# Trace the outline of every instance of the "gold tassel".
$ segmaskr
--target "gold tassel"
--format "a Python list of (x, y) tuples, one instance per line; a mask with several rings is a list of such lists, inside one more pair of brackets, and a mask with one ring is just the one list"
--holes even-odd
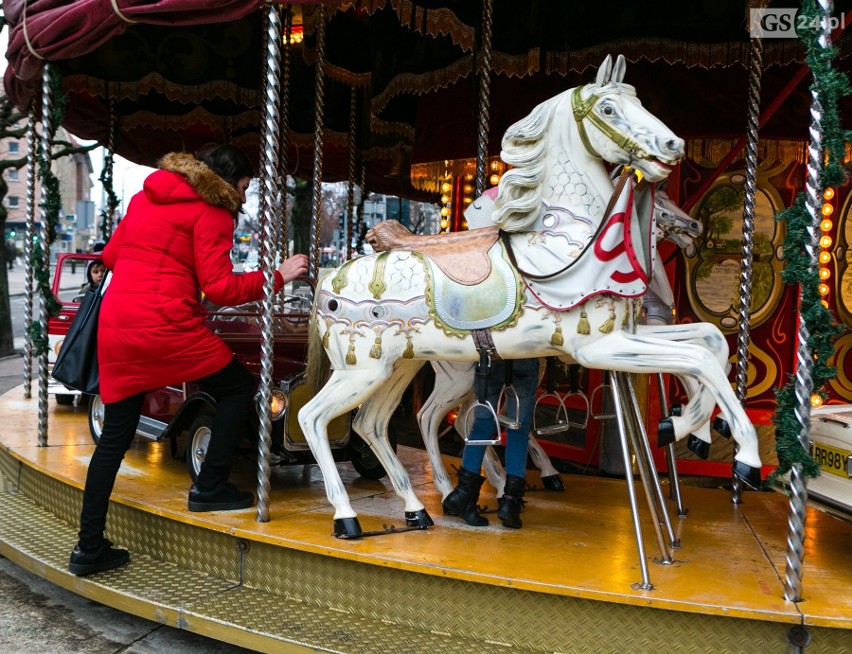
[(325, 349), (329, 348), (330, 329), (329, 330), (328, 328), (322, 337), (322, 344)]
[(369, 358), (380, 359), (382, 355), (381, 336), (377, 336), (375, 339), (374, 344), (371, 348), (369, 354)]
[(408, 336), (406, 346), (401, 358), (409, 359), (413, 359), (414, 357), (413, 340)]
[(564, 342), (561, 325), (557, 325), (554, 333), (551, 337), (550, 341), (551, 345), (558, 346), (563, 346)]
[(577, 334), (588, 335), (591, 333), (591, 329), (590, 324), (584, 308), (581, 311), (580, 317), (577, 328)]
[(350, 343), (345, 359), (347, 365), (354, 365), (358, 362), (355, 354), (355, 349), (354, 342), (350, 342)]
[(613, 331), (615, 323), (615, 313), (613, 312), (605, 322), (599, 327), (599, 331), (603, 333), (610, 333)]
[(622, 322), (622, 328), (625, 330), (628, 324), (628, 319), (630, 314), (630, 310), (629, 309), (625, 311)]

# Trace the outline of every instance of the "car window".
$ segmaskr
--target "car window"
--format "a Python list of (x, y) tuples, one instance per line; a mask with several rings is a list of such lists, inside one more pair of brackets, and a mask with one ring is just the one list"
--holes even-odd
[(62, 265), (54, 271), (54, 277), (58, 276), (59, 282), (59, 287), (58, 298), (64, 303), (75, 302), (79, 302), (83, 293), (83, 285), (87, 282), (86, 271), (91, 259), (77, 259), (69, 257), (64, 259)]

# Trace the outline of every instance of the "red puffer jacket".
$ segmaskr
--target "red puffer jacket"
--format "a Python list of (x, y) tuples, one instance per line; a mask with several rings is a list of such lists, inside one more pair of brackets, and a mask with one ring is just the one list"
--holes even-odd
[[(199, 301), (201, 290), (216, 305), (235, 305), (263, 298), (263, 271), (234, 275), (230, 258), (234, 227), (233, 213), (240, 207), (239, 193), (201, 162), (186, 154), (169, 154), (160, 161), (160, 168), (145, 180), (143, 191), (134, 196), (122, 221), (103, 252), (103, 261), (114, 274), (103, 301), (99, 318), (98, 347), (101, 397), (108, 404), (144, 391), (198, 379), (227, 366), (233, 355), (224, 342), (204, 326), (206, 312)], [(276, 273), (276, 292), (284, 280)]]

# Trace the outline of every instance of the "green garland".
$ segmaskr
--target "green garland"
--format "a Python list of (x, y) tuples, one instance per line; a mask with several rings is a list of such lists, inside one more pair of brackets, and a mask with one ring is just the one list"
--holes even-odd
[(103, 236), (106, 243), (109, 239), (113, 223), (113, 219), (119, 202), (117, 195), (114, 190), (113, 179), (114, 155), (112, 151), (106, 149), (106, 155), (104, 158), (102, 170), (99, 179), (107, 196), (107, 202), (105, 207), (100, 213), (100, 232)]
[[(38, 176), (41, 183), (45, 221), (42, 231), (46, 238), (37, 240), (33, 249), (30, 261), (35, 284), (49, 316), (54, 317), (60, 314), (61, 304), (51, 290), (50, 267), (45, 261), (45, 248), (49, 249), (56, 237), (56, 230), (60, 220), (61, 206), (60, 184), (58, 179), (51, 169), (51, 162), (40, 140), (37, 150), (38, 166)], [(50, 93), (54, 99), (48, 119), (48, 145), (52, 146), (56, 131), (63, 121), (68, 100), (61, 87), (61, 81), (57, 72), (51, 67), (49, 78)], [(49, 347), (47, 334), (43, 332), (40, 321), (32, 321), (29, 326), (27, 332), (35, 354), (40, 356), (47, 352)]]
[[(826, 364), (834, 352), (833, 342), (841, 330), (830, 311), (822, 305), (818, 289), (820, 282), (817, 268), (805, 249), (810, 243), (809, 229), (814, 224), (807, 210), (805, 193), (800, 191), (791, 207), (779, 213), (775, 219), (785, 223), (787, 228), (783, 249), (786, 265), (782, 275), (785, 283), (799, 288), (801, 296), (800, 316), (809, 334), (807, 345), (813, 356), (813, 391), (827, 399), (823, 386), (836, 375), (836, 369)], [(813, 74), (812, 91), (816, 91), (822, 105), (823, 113), (821, 123), (826, 156), (820, 175), (821, 190), (827, 187), (841, 185), (846, 181), (846, 174), (841, 164), (844, 158), (845, 144), (852, 134), (842, 129), (838, 106), (839, 100), (850, 92), (849, 82), (845, 74), (831, 67), (836, 51), (834, 47), (824, 48), (818, 44), (819, 28), (822, 16), (813, 0), (803, 0), (801, 13), (805, 27), (798, 33), (806, 48), (806, 61)], [(800, 464), (805, 477), (816, 477), (819, 473), (819, 466), (799, 442), (800, 425), (796, 419), (795, 379), (792, 375), (787, 385), (776, 392), (777, 409), (773, 421), (776, 427), (776, 449), (779, 465), (767, 481), (774, 484), (778, 476), (789, 471), (794, 464)]]

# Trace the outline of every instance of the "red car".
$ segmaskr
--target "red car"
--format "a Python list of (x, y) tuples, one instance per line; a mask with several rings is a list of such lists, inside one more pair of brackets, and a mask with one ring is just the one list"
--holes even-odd
[[(311, 398), (311, 392), (304, 384), (308, 331), (314, 287), (309, 279), (299, 279), (290, 283), (277, 295), (273, 321), (273, 375), (271, 463), (280, 465), (314, 463), (313, 458), (297, 420), (298, 410)], [(155, 441), (169, 440), (173, 457), (185, 457), (190, 475), (195, 479), (206, 452), (216, 401), (193, 383), (156, 389), (147, 394), (137, 432), (139, 437)], [(238, 358), (259, 380), (261, 368), (260, 355), (262, 315), (260, 301), (237, 307), (208, 306), (207, 326), (227, 343)], [(85, 280), (85, 267), (99, 255), (65, 254), (58, 257), (53, 289), (62, 302), (62, 314), (49, 322), (52, 357), (61, 348), (62, 340), (79, 305), (80, 286)], [(335, 419), (329, 426), (329, 437), (336, 460), (349, 460), (361, 476), (371, 479), (381, 479), (387, 473), (361, 438), (350, 429), (351, 418), (348, 414)], [(89, 426), (93, 438), (97, 443), (103, 427), (103, 405), (98, 395), (89, 399)], [(256, 412), (252, 412), (245, 428), (246, 453), (255, 454), (259, 421)], [(71, 404), (79, 393), (54, 382), (58, 404)]]

